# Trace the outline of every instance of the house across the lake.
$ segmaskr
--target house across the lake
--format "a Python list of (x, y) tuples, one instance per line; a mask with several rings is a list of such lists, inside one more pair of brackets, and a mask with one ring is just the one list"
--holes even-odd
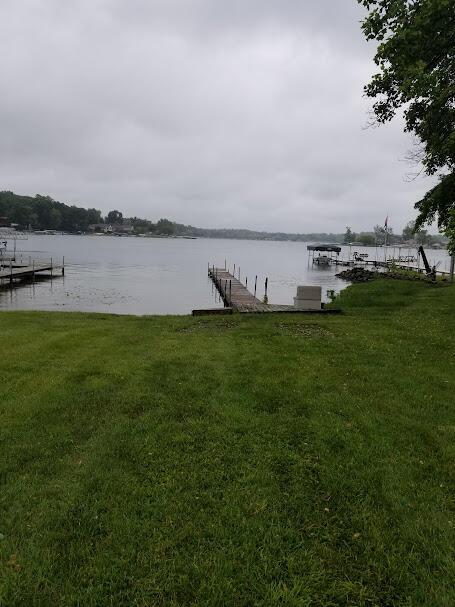
[(134, 227), (130, 224), (106, 224), (92, 224), (88, 226), (89, 231), (95, 233), (100, 233), (114, 235), (128, 235), (134, 233)]

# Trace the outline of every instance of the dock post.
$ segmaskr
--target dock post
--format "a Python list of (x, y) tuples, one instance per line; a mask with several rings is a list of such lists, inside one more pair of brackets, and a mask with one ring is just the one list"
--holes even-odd
[(50, 261), (51, 271), (51, 279), (53, 276), (53, 260), (51, 257)]
[(229, 287), (230, 287), (229, 291), (230, 291), (229, 299), (229, 303), (231, 306), (232, 300), (232, 282), (230, 279), (229, 283)]
[(62, 266), (62, 276), (66, 275), (65, 274), (65, 258), (63, 255)]
[(235, 265), (234, 263), (233, 270), (233, 275), (235, 278)]
[(13, 276), (12, 265), (12, 261), (10, 261), (10, 282), (11, 286), (13, 282)]
[(225, 258), (224, 263), (224, 270), (226, 270), (227, 263)]
[(239, 265), (238, 272), (238, 278), (240, 282), (241, 273), (240, 271), (240, 267)]
[(246, 276), (245, 282), (245, 286), (247, 289), (248, 285), (248, 279)]
[(255, 277), (254, 295), (256, 298), (257, 284), (257, 274)]
[(268, 276), (265, 280), (265, 297), (267, 297), (268, 281)]

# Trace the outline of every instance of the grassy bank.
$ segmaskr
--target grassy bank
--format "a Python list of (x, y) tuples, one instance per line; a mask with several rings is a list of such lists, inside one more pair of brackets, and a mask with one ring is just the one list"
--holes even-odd
[(3, 348), (0, 363), (0, 605), (149, 606), (166, 605), (413, 606), (452, 607), (455, 603), (454, 502), (455, 410), (455, 287), (431, 287), (421, 283), (377, 281), (349, 288), (340, 299), (345, 314), (331, 317), (265, 316), (212, 318), (158, 317), (143, 318), (51, 313), (1, 313), (0, 330)]

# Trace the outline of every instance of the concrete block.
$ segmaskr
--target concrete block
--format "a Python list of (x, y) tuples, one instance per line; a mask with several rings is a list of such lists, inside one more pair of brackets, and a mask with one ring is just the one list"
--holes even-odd
[(294, 297), (294, 307), (298, 309), (305, 310), (320, 310), (321, 308), (321, 301), (305, 299), (301, 299), (296, 297)]
[(321, 301), (322, 290), (322, 286), (297, 286), (297, 293), (296, 298), (299, 299)]

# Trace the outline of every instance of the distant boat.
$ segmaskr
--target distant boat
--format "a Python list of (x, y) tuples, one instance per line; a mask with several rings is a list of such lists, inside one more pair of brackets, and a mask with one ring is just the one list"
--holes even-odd
[(188, 239), (197, 239), (197, 237), (189, 236), (184, 236), (181, 238)]

